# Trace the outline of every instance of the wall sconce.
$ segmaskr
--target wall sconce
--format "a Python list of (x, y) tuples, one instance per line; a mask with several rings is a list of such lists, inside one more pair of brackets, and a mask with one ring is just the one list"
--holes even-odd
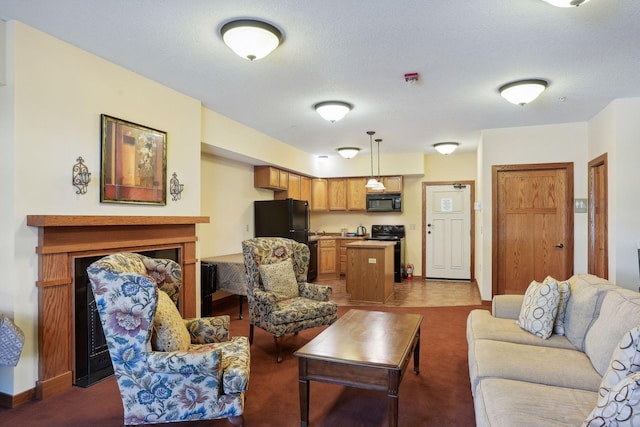
[(73, 165), (72, 172), (72, 183), (77, 189), (76, 194), (86, 194), (87, 190), (87, 187), (91, 180), (91, 174), (88, 170), (88, 168), (84, 165), (84, 161), (82, 157), (77, 157), (77, 163)]
[(177, 175), (174, 171), (170, 180), (170, 192), (173, 201), (176, 201), (181, 199), (181, 194), (184, 188), (184, 184), (180, 184), (180, 183), (177, 177)]

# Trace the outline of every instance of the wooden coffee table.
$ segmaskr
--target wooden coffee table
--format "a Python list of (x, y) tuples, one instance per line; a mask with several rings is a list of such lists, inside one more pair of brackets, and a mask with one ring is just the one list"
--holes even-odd
[(398, 414), (398, 389), (412, 353), (414, 361), (413, 371), (419, 373), (420, 326), (423, 316), (416, 314), (406, 314), (352, 309), (295, 353), (299, 360), (299, 387), (301, 418), (301, 426), (306, 427), (309, 422), (309, 384), (311, 380), (381, 391), (386, 391), (388, 396), (388, 424), (393, 427), (397, 426)]

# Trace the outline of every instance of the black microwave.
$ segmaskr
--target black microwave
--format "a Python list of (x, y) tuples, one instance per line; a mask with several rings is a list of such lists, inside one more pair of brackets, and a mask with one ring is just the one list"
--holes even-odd
[(366, 210), (369, 212), (402, 212), (402, 198), (400, 193), (373, 193), (366, 195)]

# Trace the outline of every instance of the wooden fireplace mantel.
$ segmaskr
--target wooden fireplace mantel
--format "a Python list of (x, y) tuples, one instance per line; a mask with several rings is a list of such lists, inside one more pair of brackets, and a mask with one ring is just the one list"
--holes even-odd
[(39, 369), (36, 396), (41, 400), (72, 387), (74, 379), (75, 355), (74, 328), (75, 328), (73, 279), (75, 258), (104, 255), (116, 252), (134, 252), (163, 249), (178, 248), (183, 275), (183, 284), (180, 297), (181, 303), (180, 309), (183, 317), (194, 317), (196, 313), (196, 224), (209, 222), (209, 217), (197, 216), (85, 216), (63, 215), (27, 215), (27, 226), (38, 227), (38, 245), (35, 250), (38, 255), (38, 335)]

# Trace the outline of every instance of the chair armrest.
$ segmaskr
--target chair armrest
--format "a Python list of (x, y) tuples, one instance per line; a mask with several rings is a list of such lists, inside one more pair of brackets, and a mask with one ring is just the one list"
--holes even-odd
[(192, 344), (203, 344), (229, 341), (229, 329), (230, 319), (229, 315), (223, 315), (221, 316), (208, 317), (202, 318), (184, 319), (185, 324), (190, 334)]
[(492, 313), (494, 317), (512, 319), (518, 319), (521, 310), (521, 306), (524, 299), (524, 295), (510, 294), (512, 295), (495, 295), (492, 301)]
[(299, 293), (301, 297), (303, 297), (318, 301), (329, 301), (330, 296), (332, 292), (332, 288), (330, 286), (304, 282), (299, 282)]
[(223, 384), (223, 389), (225, 394), (234, 393), (241, 393), (247, 391), (250, 373), (250, 345), (247, 337), (243, 336), (234, 336), (230, 341), (213, 345), (222, 352), (224, 369), (222, 380)]
[(152, 372), (164, 374), (178, 374), (182, 375), (199, 374), (203, 374), (216, 377), (220, 380), (222, 373), (222, 369), (220, 369), (221, 353), (220, 349), (209, 346), (205, 346), (183, 351), (168, 352), (154, 351), (149, 352), (147, 356), (147, 369)]
[(253, 295), (257, 302), (267, 307), (268, 312), (264, 314), (268, 314), (271, 310), (271, 307), (277, 306), (278, 300), (277, 296), (271, 292), (259, 290), (254, 290)]

